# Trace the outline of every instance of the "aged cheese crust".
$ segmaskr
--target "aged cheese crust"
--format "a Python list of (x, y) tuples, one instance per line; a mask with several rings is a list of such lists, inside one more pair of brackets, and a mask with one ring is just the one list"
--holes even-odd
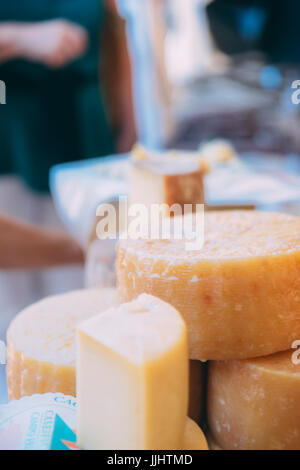
[(219, 446), (226, 450), (300, 450), (300, 365), (294, 365), (292, 361), (293, 350), (262, 358), (240, 361), (211, 362), (209, 370), (208, 399), (208, 415), (210, 430), (214, 440)]
[(116, 290), (111, 289), (84, 290), (47, 298), (31, 306), (22, 312), (12, 321), (7, 334), (7, 374), (9, 399), (13, 400), (39, 393), (58, 392), (68, 395), (75, 396), (76, 392), (75, 379), (76, 375), (75, 368), (75, 331), (78, 324), (96, 314), (118, 303)]
[(205, 243), (203, 249), (196, 251), (186, 251), (185, 240), (121, 240), (118, 245), (117, 265), (118, 287), (120, 300), (127, 302), (144, 292), (158, 297), (170, 303), (181, 312), (186, 321), (189, 333), (190, 359), (209, 360), (241, 359), (262, 356), (289, 349), (293, 341), (300, 337), (300, 218), (282, 214), (277, 214), (254, 211), (226, 211), (205, 213)]

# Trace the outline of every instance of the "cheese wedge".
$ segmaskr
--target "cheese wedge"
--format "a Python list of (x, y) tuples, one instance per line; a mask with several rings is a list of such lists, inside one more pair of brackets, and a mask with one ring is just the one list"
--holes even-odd
[(203, 415), (204, 395), (205, 385), (204, 368), (204, 364), (199, 361), (190, 360), (189, 363), (189, 402), (188, 415), (190, 418), (198, 423), (201, 421)]
[(178, 449), (182, 441), (187, 412), (188, 396), (188, 361), (187, 334), (185, 324), (180, 315), (174, 308), (160, 300), (148, 295), (141, 295), (136, 301), (108, 311), (80, 325), (78, 331), (77, 370), (78, 422), (78, 446), (83, 449), (124, 450), (161, 450)]
[(209, 370), (208, 401), (208, 414), (210, 430), (214, 440), (223, 450), (300, 450), (300, 364), (294, 365), (292, 361), (293, 350), (270, 356), (251, 360), (237, 361), (211, 362)]
[(168, 302), (181, 312), (187, 324), (189, 335), (190, 359), (207, 360), (243, 359), (262, 356), (289, 349), (293, 341), (300, 338), (300, 218), (288, 215), (253, 211), (225, 211), (205, 213), (205, 222), (205, 243), (201, 250), (186, 251), (186, 240), (131, 240), (120, 240), (117, 249), (117, 267), (118, 289), (121, 302), (128, 302), (144, 292), (158, 297)]
[(200, 427), (196, 423), (196, 422), (189, 418), (187, 418), (186, 421), (184, 435), (183, 444), (180, 450), (209, 450), (208, 444), (205, 436), (203, 432)]
[(7, 334), (7, 371), (9, 398), (13, 400), (29, 395), (52, 392), (58, 392), (68, 395), (75, 396), (76, 391), (75, 380), (75, 329), (79, 323), (108, 308), (118, 304), (116, 289), (104, 289), (102, 290), (82, 290), (47, 298), (31, 306), (22, 312), (12, 321)]
[[(136, 150), (131, 161), (129, 177), (129, 200), (130, 204), (142, 204), (148, 209), (154, 204), (166, 204), (170, 207), (174, 204), (178, 204), (182, 207), (186, 204), (204, 204), (204, 185), (203, 181), (204, 171), (203, 166), (196, 153), (192, 152), (183, 153), (177, 152), (174, 156), (174, 152), (167, 154), (147, 154)], [(164, 215), (170, 215), (166, 211)]]

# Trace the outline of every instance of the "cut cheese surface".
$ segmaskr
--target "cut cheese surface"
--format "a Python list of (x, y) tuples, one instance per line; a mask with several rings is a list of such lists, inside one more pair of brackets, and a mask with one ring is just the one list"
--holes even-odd
[(171, 153), (166, 155), (154, 154), (145, 158), (133, 158), (130, 169), (129, 180), (129, 189), (130, 187), (129, 202), (132, 204), (143, 204), (148, 208), (153, 204), (167, 204), (171, 207), (174, 203), (182, 206), (185, 204), (204, 204), (204, 198), (203, 169), (201, 163), (194, 152), (184, 153), (177, 152), (175, 156)]
[(78, 444), (81, 449), (152, 450), (161, 449), (165, 450), (179, 448), (182, 441), (185, 421), (187, 413), (188, 391), (188, 356), (186, 327), (179, 313), (172, 307), (159, 299), (146, 295), (142, 295), (133, 302), (108, 311), (80, 325), (78, 330), (77, 381), (77, 393), (79, 405), (78, 416)]
[(209, 370), (208, 401), (208, 414), (210, 430), (214, 440), (222, 449), (229, 450), (239, 449), (252, 450), (300, 450), (300, 365), (295, 365), (292, 360), (293, 351), (288, 351), (263, 358), (240, 361), (211, 362)]
[(208, 444), (205, 436), (203, 432), (196, 422), (189, 418), (187, 418), (186, 421), (184, 435), (183, 444), (180, 450), (209, 450)]
[(300, 338), (300, 218), (282, 214), (253, 211), (224, 211), (205, 213), (205, 242), (202, 250), (186, 251), (186, 240), (121, 240), (118, 245), (117, 271), (120, 300), (127, 302), (144, 292), (158, 297), (172, 304), (184, 316), (189, 332), (190, 359), (207, 360), (239, 359), (262, 356), (289, 349), (293, 341)]
[(29, 307), (22, 312), (12, 321), (7, 334), (7, 370), (9, 394), (9, 399), (16, 399), (37, 393), (59, 392), (68, 395), (75, 396), (75, 333), (77, 325), (82, 322), (110, 307), (118, 304), (117, 294), (115, 288), (98, 290), (82, 290), (47, 298)]

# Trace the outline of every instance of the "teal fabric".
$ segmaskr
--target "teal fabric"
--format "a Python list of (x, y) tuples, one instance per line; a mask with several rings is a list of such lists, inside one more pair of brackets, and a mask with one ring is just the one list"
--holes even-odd
[(32, 189), (39, 191), (47, 191), (49, 168), (55, 164), (114, 153), (114, 138), (108, 123), (104, 100), (100, 89), (99, 68), (101, 56), (100, 33), (105, 17), (103, 2), (99, 0), (10, 0), (0, 3), (0, 21), (42, 21), (51, 19), (64, 18), (81, 25), (88, 30), (90, 44), (89, 49), (85, 56), (60, 69), (51, 69), (39, 64), (23, 60), (13, 60), (0, 66), (0, 80), (5, 80), (7, 93), (7, 105), (0, 105), (0, 174), (16, 174), (23, 178)]

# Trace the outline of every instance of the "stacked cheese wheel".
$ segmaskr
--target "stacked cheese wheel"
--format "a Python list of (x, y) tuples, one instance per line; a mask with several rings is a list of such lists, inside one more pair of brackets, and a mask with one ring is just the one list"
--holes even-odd
[(9, 398), (13, 400), (39, 393), (58, 392), (67, 395), (75, 396), (76, 392), (75, 375), (75, 331), (78, 324), (103, 311), (110, 307), (118, 304), (116, 289), (100, 289), (98, 290), (82, 290), (47, 298), (27, 308), (14, 319), (9, 328), (7, 335), (7, 371)]
[(300, 450), (300, 361), (292, 356), (296, 352), (288, 351), (265, 357), (240, 361), (225, 361), (211, 362), (210, 367), (208, 390), (208, 417), (213, 440), (218, 443), (221, 448), (233, 450), (241, 449), (254, 450)]
[(281, 356), (263, 357), (291, 349), (294, 340), (300, 340), (300, 218), (279, 214), (244, 211), (205, 214), (205, 243), (203, 249), (198, 251), (186, 251), (185, 240), (123, 240), (119, 242), (117, 268), (120, 301), (124, 302), (132, 300), (144, 292), (158, 297), (172, 304), (183, 316), (188, 326), (190, 359), (218, 361), (210, 364), (208, 398), (209, 420), (214, 441), (225, 449), (300, 448), (300, 422), (297, 418), (296, 408), (300, 405), (299, 368), (291, 362), (291, 352)]

